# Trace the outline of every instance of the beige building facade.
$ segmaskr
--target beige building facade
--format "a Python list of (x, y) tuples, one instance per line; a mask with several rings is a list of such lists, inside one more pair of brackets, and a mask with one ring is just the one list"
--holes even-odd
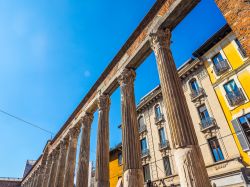
[[(197, 59), (190, 59), (178, 71), (181, 78), (183, 88), (185, 96), (192, 119), (193, 124), (198, 141), (211, 183), (215, 186), (231, 186), (240, 187), (247, 186), (248, 181), (245, 176), (245, 168), (241, 161), (241, 157), (228, 124), (214, 90), (206, 70), (202, 62)], [(179, 179), (176, 167), (176, 160), (174, 156), (174, 150), (172, 149), (171, 132), (166, 115), (166, 111), (164, 105), (160, 85), (143, 97), (137, 107), (139, 129), (142, 153), (142, 162), (145, 182), (149, 180), (156, 186), (174, 186), (179, 185)], [(193, 92), (193, 87), (197, 88), (198, 92)]]

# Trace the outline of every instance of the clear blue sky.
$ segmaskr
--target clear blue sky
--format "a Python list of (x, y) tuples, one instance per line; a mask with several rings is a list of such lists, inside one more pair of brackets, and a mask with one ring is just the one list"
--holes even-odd
[[(154, 3), (156, 0), (130, 0), (124, 1), (104, 0), (21, 0), (0, 0), (0, 109), (8, 112), (51, 131), (57, 132), (96, 80)], [(50, 135), (46, 133), (0, 113), (0, 177), (22, 177), (24, 166), (27, 159), (37, 159), (41, 153)], [(221, 27), (226, 23), (213, 0), (202, 0), (200, 4), (193, 10), (173, 32), (172, 49), (175, 61), (178, 67), (190, 57), (192, 52)], [(145, 62), (137, 71), (135, 86), (136, 101), (138, 102), (142, 96), (159, 84), (154, 55), (150, 55)], [(117, 126), (121, 123), (120, 100), (120, 90), (118, 89), (112, 96), (112, 102), (110, 116), (110, 144), (112, 148), (121, 141), (121, 133)], [(91, 159), (95, 160), (95, 154), (97, 123), (97, 115), (95, 112), (95, 119), (92, 127), (91, 138)]]

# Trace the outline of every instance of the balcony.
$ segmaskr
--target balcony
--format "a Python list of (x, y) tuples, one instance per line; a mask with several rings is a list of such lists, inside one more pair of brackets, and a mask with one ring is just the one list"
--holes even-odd
[(147, 129), (147, 128), (145, 124), (141, 125), (139, 127), (139, 133), (145, 132)]
[(245, 101), (246, 99), (243, 93), (242, 89), (238, 89), (237, 91), (233, 91), (226, 94), (226, 98), (227, 98), (229, 105), (233, 107), (233, 106), (238, 105)]
[(198, 88), (197, 90), (193, 90), (191, 94), (190, 95), (192, 103), (193, 102), (198, 98), (204, 96), (205, 96), (205, 90), (202, 88)]
[(145, 149), (141, 151), (141, 156), (142, 158), (146, 157), (150, 155), (150, 153), (149, 149)]
[(164, 121), (164, 116), (165, 115), (161, 114), (155, 117), (155, 123), (158, 124), (163, 121)]
[(216, 127), (216, 122), (214, 118), (208, 117), (210, 118), (208, 118), (201, 120), (200, 126), (201, 130), (201, 132), (203, 132), (207, 130), (211, 130), (212, 128)]
[(219, 76), (220, 75), (227, 71), (230, 67), (227, 60), (226, 59), (222, 59), (224, 60), (218, 61), (218, 63), (214, 64), (214, 66), (213, 67), (216, 74), (217, 75)]
[(162, 140), (159, 144), (159, 150), (167, 149), (170, 148), (170, 145), (168, 140)]

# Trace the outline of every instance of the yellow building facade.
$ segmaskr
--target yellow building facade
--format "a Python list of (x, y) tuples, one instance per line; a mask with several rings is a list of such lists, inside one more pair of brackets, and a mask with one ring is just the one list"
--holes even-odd
[(250, 104), (249, 100), (250, 96), (250, 61), (234, 34), (231, 30), (228, 25), (226, 25), (206, 42), (198, 50), (193, 53), (193, 55), (201, 59), (204, 63), (205, 68), (206, 68), (212, 84), (229, 125), (242, 158), (243, 162), (246, 166), (250, 164)]
[(109, 171), (110, 177), (110, 187), (116, 187), (120, 178), (121, 181), (122, 175), (122, 156), (121, 148), (122, 150), (121, 144), (110, 150), (110, 160), (109, 165), (110, 173)]

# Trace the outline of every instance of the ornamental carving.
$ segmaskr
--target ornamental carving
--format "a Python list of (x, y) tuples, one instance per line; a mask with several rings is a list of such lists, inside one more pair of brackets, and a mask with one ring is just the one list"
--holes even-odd
[(80, 128), (77, 126), (72, 128), (69, 130), (70, 139), (71, 138), (75, 138), (73, 139), (77, 138), (80, 132)]
[(93, 114), (89, 113), (86, 113), (80, 120), (81, 125), (83, 128), (84, 125), (87, 126), (85, 125), (90, 126), (91, 122), (92, 124), (93, 118)]
[(157, 51), (161, 48), (165, 48), (169, 49), (170, 47), (171, 40), (170, 42), (171, 37), (171, 33), (170, 29), (167, 29), (163, 30), (159, 30), (155, 33), (151, 33), (149, 36), (151, 37), (150, 41), (151, 45), (151, 47), (155, 52), (157, 55)]
[(118, 81), (121, 87), (124, 85), (128, 85), (129, 84), (133, 85), (134, 80), (136, 76), (136, 74), (134, 70), (132, 69), (125, 68), (122, 72), (120, 76), (118, 77)]
[(110, 97), (108, 96), (109, 95), (101, 94), (98, 99), (98, 104), (97, 102), (99, 110), (108, 109), (109, 107), (111, 102), (110, 101)]

